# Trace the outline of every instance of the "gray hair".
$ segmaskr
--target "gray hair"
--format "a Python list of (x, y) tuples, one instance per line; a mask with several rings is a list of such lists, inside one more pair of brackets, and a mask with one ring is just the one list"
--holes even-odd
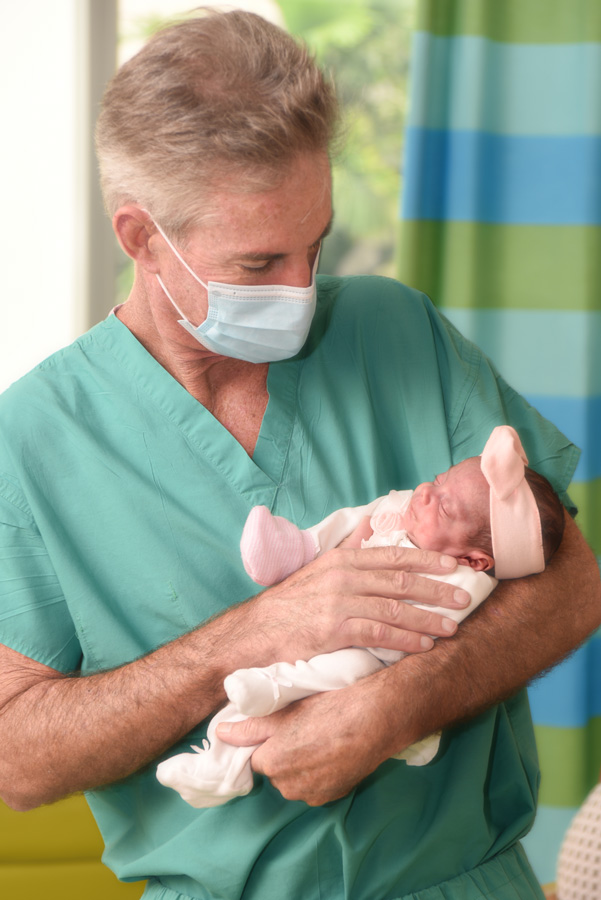
[(281, 29), (257, 15), (241, 11), (222, 13), (207, 10), (205, 15), (174, 24), (156, 33), (134, 57), (122, 66), (107, 87), (95, 133), (105, 206), (110, 216), (124, 203), (140, 203), (174, 236), (184, 237), (188, 229), (202, 219), (204, 201), (216, 190), (264, 191), (276, 186), (299, 153), (328, 152), (338, 134), (339, 111), (334, 89), (303, 45)]

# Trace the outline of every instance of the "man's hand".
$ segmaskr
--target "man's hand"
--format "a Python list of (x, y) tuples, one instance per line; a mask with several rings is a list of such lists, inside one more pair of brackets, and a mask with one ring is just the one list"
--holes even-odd
[(249, 615), (248, 626), (262, 652), (268, 652), (271, 657), (268, 661), (295, 661), (346, 647), (380, 647), (412, 653), (431, 649), (433, 642), (429, 635), (448, 637), (456, 631), (457, 625), (452, 619), (416, 607), (403, 601), (409, 600), (428, 605), (456, 610), (465, 608), (471, 600), (468, 593), (443, 582), (423, 577), (423, 573), (448, 575), (458, 567), (456, 559), (438, 553), (390, 546), (366, 549), (336, 549), (330, 551), (255, 598)]
[[(216, 734), (225, 741), (240, 746), (260, 745), (252, 756), (251, 764), (254, 771), (265, 775), (286, 799), (304, 801), (314, 807), (343, 797), (393, 753), (387, 739), (378, 741), (378, 736), (385, 736), (384, 722), (377, 701), (376, 682), (367, 678), (348, 688), (318, 694), (290, 706), (270, 716), (250, 719), (235, 724), (221, 723)], [(361, 728), (356, 727), (360, 718)]]

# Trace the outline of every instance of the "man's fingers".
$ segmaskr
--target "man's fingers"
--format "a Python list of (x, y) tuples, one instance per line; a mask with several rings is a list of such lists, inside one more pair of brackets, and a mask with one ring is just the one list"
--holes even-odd
[(431, 649), (433, 645), (432, 637), (448, 637), (454, 634), (458, 627), (456, 622), (450, 618), (414, 606), (403, 602), (373, 597), (373, 618), (366, 618), (364, 612), (356, 617), (349, 617), (343, 625), (345, 641), (351, 646), (372, 647), (380, 647), (413, 653)]
[[(401, 600), (436, 607), (444, 607), (452, 609), (463, 609), (470, 603), (470, 596), (468, 592), (445, 581), (428, 578), (424, 575), (395, 568), (364, 568), (360, 565), (331, 571), (330, 577), (332, 582), (326, 582), (326, 586), (330, 586), (333, 592), (343, 596), (370, 597), (388, 604), (390, 600)], [(374, 607), (374, 618), (379, 618), (382, 612), (386, 616), (387, 610)], [(367, 550), (360, 550), (357, 554), (367, 554)]]
[(348, 549), (347, 552), (353, 553), (352, 563), (355, 568), (362, 569), (388, 568), (399, 569), (409, 572), (426, 572), (430, 574), (449, 574), (457, 568), (457, 560), (452, 556), (431, 551), (393, 546), (366, 548), (359, 550)]

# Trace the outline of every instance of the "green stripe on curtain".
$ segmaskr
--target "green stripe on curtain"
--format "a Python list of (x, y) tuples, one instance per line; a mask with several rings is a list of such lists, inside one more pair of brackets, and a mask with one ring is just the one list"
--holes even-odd
[(598, 0), (468, 0), (458, 3), (453, 0), (421, 0), (418, 8), (417, 29), (445, 36), (464, 34), (485, 35), (493, 40), (520, 43), (566, 43), (586, 41), (601, 41), (601, 5)]
[[(399, 272), (401, 280), (426, 292), (463, 333), (478, 342), (510, 383), (583, 450), (570, 494), (579, 507), (578, 522), (597, 555), (601, 556), (601, 271), (601, 0), (418, 0), (418, 24), (413, 46), (410, 107), (405, 140), (404, 187), (401, 208)], [(533, 684), (529, 690), (541, 761), (542, 789), (538, 818), (525, 846), (541, 883), (554, 881), (556, 855), (571, 816), (596, 779), (601, 765), (601, 636), (595, 637), (563, 664)]]
[[(512, 307), (517, 309), (598, 310), (601, 279), (601, 234), (598, 226), (513, 226), (465, 221), (414, 220), (409, 227), (401, 223), (400, 273), (410, 273), (413, 280), (442, 306), (455, 307)], [(430, 263), (433, 257), (440, 261), (434, 269)]]
[(540, 764), (543, 775), (541, 781), (539, 800), (541, 804), (551, 807), (578, 807), (592, 784), (596, 782), (599, 774), (601, 755), (601, 718), (595, 717), (583, 728), (564, 728), (536, 725), (535, 729), (539, 751)]
[[(601, 477), (587, 482), (574, 482), (570, 488), (570, 495), (579, 510), (577, 518), (577, 522), (597, 556), (601, 558), (601, 517), (599, 513), (601, 509)], [(601, 766), (601, 755), (600, 757), (600, 768)]]

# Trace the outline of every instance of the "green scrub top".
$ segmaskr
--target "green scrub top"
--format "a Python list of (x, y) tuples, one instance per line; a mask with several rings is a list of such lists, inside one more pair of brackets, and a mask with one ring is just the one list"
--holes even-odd
[[(258, 503), (306, 528), (339, 507), (360, 505), (394, 489), (408, 489), (468, 456), (479, 454), (493, 426), (508, 421), (518, 429), (532, 465), (548, 476), (560, 493), (566, 490), (576, 464), (578, 451), (503, 381), (476, 347), (465, 341), (422, 295), (387, 278), (318, 278), (318, 307), (309, 340), (299, 357), (269, 366), (269, 401), (252, 460), (226, 430), (154, 360), (114, 315), (13, 385), (0, 400), (0, 642), (59, 671), (91, 673), (126, 663), (199, 625), (209, 617), (257, 592), (240, 561), (239, 540), (247, 513)], [(243, 900), (389, 900), (400, 897), (504, 897), (511, 866), (533, 883), (516, 842), (532, 826), (539, 772), (527, 702), (523, 694), (443, 736), (440, 753), (429, 766), (411, 767), (395, 759), (383, 764), (345, 798), (317, 809), (286, 800), (259, 775), (253, 793), (217, 808), (196, 811), (156, 780), (153, 766), (120, 783), (87, 796), (106, 843), (104, 860), (122, 880), (149, 879), (148, 897)], [(165, 755), (170, 756), (201, 742), (207, 723), (202, 723)], [(454, 885), (459, 877), (463, 893), (442, 893), (438, 885)]]

